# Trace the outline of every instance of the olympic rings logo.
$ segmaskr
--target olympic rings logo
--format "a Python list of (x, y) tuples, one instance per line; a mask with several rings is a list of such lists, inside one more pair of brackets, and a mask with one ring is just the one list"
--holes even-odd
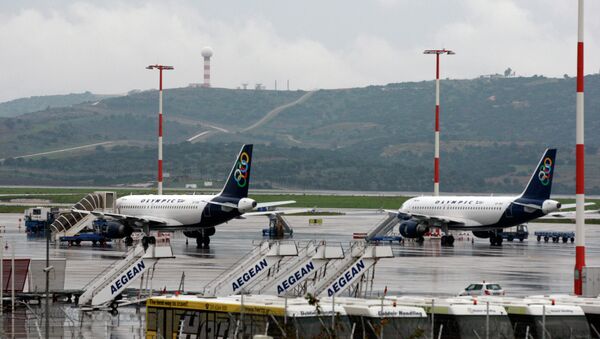
[(552, 160), (550, 157), (546, 157), (543, 161), (538, 174), (538, 177), (542, 185), (546, 186), (550, 183), (552, 168), (552, 164), (553, 166)]
[(242, 188), (246, 186), (248, 182), (248, 172), (249, 168), (250, 156), (246, 152), (242, 152), (240, 156), (238, 161), (236, 170), (235, 170), (233, 175), (238, 187)]

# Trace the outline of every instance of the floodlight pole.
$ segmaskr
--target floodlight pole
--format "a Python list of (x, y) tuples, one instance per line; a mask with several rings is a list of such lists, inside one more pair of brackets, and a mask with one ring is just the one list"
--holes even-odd
[(45, 278), (46, 278), (45, 285), (45, 334), (46, 338), (50, 338), (49, 327), (49, 319), (50, 315), (49, 308), (49, 302), (50, 298), (49, 293), (49, 285), (50, 263), (49, 255), (50, 239), (51, 233), (50, 224), (47, 223), (45, 231), (46, 241), (46, 253)]
[(163, 102), (163, 70), (172, 70), (175, 68), (171, 66), (160, 65), (156, 64), (147, 66), (146, 69), (159, 69), (159, 104), (158, 121), (159, 119), (158, 128), (158, 173), (157, 177), (158, 187), (158, 195), (162, 195), (163, 187), (163, 144), (162, 140), (163, 136), (163, 108), (162, 110)]
[(574, 293), (577, 295), (582, 295), (583, 289), (582, 271), (585, 266), (585, 230), (584, 203), (585, 199), (584, 164), (584, 64), (584, 44), (583, 40), (584, 34), (584, 0), (578, 0), (578, 32), (577, 55), (577, 79), (576, 110), (576, 236), (576, 259), (574, 277)]
[(445, 54), (452, 55), (456, 53), (450, 50), (442, 49), (440, 50), (425, 50), (424, 54), (436, 54), (436, 95), (435, 118), (435, 141), (434, 164), (434, 196), (439, 196), (439, 163), (440, 147), (439, 143), (440, 139), (440, 126), (439, 122), (440, 108), (440, 78), (439, 80), (440, 73), (440, 54)]

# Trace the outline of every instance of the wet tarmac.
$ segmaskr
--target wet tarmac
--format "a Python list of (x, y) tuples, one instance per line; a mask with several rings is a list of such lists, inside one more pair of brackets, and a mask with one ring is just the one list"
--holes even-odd
[[(522, 296), (534, 294), (567, 293), (572, 292), (575, 245), (571, 243), (538, 243), (532, 233), (539, 230), (574, 231), (574, 224), (530, 224), (531, 239), (521, 242), (504, 242), (503, 247), (491, 247), (487, 239), (475, 239), (457, 234), (454, 247), (441, 247), (439, 241), (429, 239), (421, 245), (408, 241), (403, 244), (392, 244), (395, 258), (379, 260), (372, 289), (374, 295), (380, 294), (387, 285), (388, 294), (439, 295), (454, 295), (473, 281), (486, 280), (500, 283), (509, 295)], [(206, 284), (243, 257), (263, 238), (261, 230), (269, 223), (265, 217), (250, 217), (219, 226), (216, 235), (212, 237), (210, 250), (197, 249), (193, 238), (186, 246), (186, 238), (180, 233), (174, 235), (171, 242), (176, 258), (160, 260), (151, 283), (153, 289), (176, 290), (185, 271), (185, 291), (201, 291)], [(141, 338), (145, 336), (145, 307), (121, 307), (118, 314), (112, 315), (105, 311), (83, 312), (71, 304), (55, 304), (50, 307), (49, 337), (66, 338)], [(324, 221), (321, 225), (309, 225), (309, 216), (286, 216), (287, 221), (294, 227), (293, 239), (299, 241), (315, 240), (348, 245), (354, 232), (367, 232), (385, 218), (383, 214), (348, 211), (344, 216), (316, 216)], [(97, 274), (117, 261), (127, 249), (123, 244), (116, 243), (110, 247), (100, 248), (86, 244), (72, 247), (56, 244), (51, 244), (50, 257), (67, 259), (65, 289), (80, 289), (92, 280)], [(45, 239), (25, 235), (23, 225), (19, 228), (20, 214), (0, 214), (0, 226), (6, 226), (0, 235), (8, 245), (4, 255), (11, 255), (13, 246), (16, 258), (45, 258)], [(42, 307), (33, 305), (28, 308), (20, 305), (13, 319), (8, 311), (0, 319), (0, 337), (29, 338), (45, 337), (45, 325)], [(600, 226), (588, 225), (587, 230), (587, 265), (597, 265), (600, 261)]]
[[(500, 283), (508, 294), (519, 296), (545, 293), (568, 293), (572, 292), (575, 246), (571, 243), (539, 243), (532, 234), (537, 230), (574, 231), (574, 224), (529, 224), (531, 236), (527, 241), (504, 242), (502, 247), (492, 247), (487, 239), (476, 239), (472, 242), (471, 237), (456, 241), (453, 247), (441, 247), (439, 241), (427, 240), (421, 245), (407, 241), (404, 245), (392, 244), (395, 258), (383, 259), (378, 263), (373, 287), (374, 294), (380, 293), (387, 285), (389, 294), (407, 294), (452, 295), (457, 293), (472, 281), (486, 280)], [(189, 245), (182, 233), (175, 234), (171, 241), (176, 259), (162, 259), (158, 264), (152, 283), (153, 289), (176, 290), (185, 271), (185, 291), (201, 291), (206, 284), (247, 254), (257, 242), (263, 239), (261, 231), (268, 224), (267, 217), (256, 217), (235, 220), (217, 227), (217, 234), (211, 238), (211, 249), (196, 249), (195, 239), (189, 239)], [(353, 232), (367, 232), (384, 218), (383, 214), (353, 212), (339, 216), (317, 216), (323, 220), (323, 225), (308, 225), (309, 216), (285, 216), (294, 229), (293, 239), (298, 241), (319, 240), (347, 245), (351, 240)], [(53, 244), (50, 251), (51, 258), (67, 258), (65, 289), (80, 289), (101, 271), (118, 260), (126, 249), (124, 245), (116, 243), (112, 247), (99, 248), (86, 244), (70, 247)], [(8, 244), (9, 248), (4, 254), (11, 254), (10, 246), (15, 246), (15, 257), (45, 258), (45, 239), (28, 237), (24, 232), (24, 225), (19, 231), (18, 224), (19, 214), (0, 214), (0, 225), (5, 226), (6, 232), (0, 234)], [(600, 264), (600, 227), (596, 225), (587, 225), (587, 264), (591, 266)]]

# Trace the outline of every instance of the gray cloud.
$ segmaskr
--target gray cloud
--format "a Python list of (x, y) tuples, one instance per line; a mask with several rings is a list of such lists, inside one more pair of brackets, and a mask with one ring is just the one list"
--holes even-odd
[[(252, 84), (259, 82), (271, 87), (276, 79), (282, 84), (289, 78), (293, 88), (337, 88), (413, 80), (432, 79), (434, 58), (422, 55), (422, 49), (444, 47), (456, 49), (457, 55), (443, 59), (443, 76), (466, 78), (502, 71), (509, 66), (524, 75), (542, 74), (552, 76), (575, 73), (576, 2), (534, 0), (530, 1), (502, 0), (426, 1), (383, 0), (373, 1), (306, 1), (294, 3), (270, 0), (254, 2), (240, 1), (225, 2), (130, 2), (110, 1), (104, 2), (30, 1), (0, 5), (0, 42), (4, 48), (0, 60), (4, 66), (0, 100), (4, 101), (24, 96), (89, 91), (100, 93), (122, 93), (134, 88), (156, 88), (156, 74), (144, 69), (147, 64), (159, 62), (174, 65), (176, 69), (165, 78), (166, 87), (178, 87), (202, 80), (201, 48), (209, 44), (215, 51), (213, 62), (213, 86), (234, 88), (245, 82)], [(600, 10), (598, 1), (586, 1), (586, 73), (600, 72), (600, 21), (592, 19)]]

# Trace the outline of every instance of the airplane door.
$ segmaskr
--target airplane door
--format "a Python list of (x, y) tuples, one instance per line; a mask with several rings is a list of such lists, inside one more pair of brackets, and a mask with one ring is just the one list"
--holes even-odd
[(210, 217), (211, 215), (211, 207), (213, 207), (209, 204), (206, 204), (203, 210), (203, 216), (206, 217)]
[(512, 218), (513, 216), (512, 210), (513, 206), (513, 204), (511, 203), (506, 210), (505, 214), (507, 218)]

